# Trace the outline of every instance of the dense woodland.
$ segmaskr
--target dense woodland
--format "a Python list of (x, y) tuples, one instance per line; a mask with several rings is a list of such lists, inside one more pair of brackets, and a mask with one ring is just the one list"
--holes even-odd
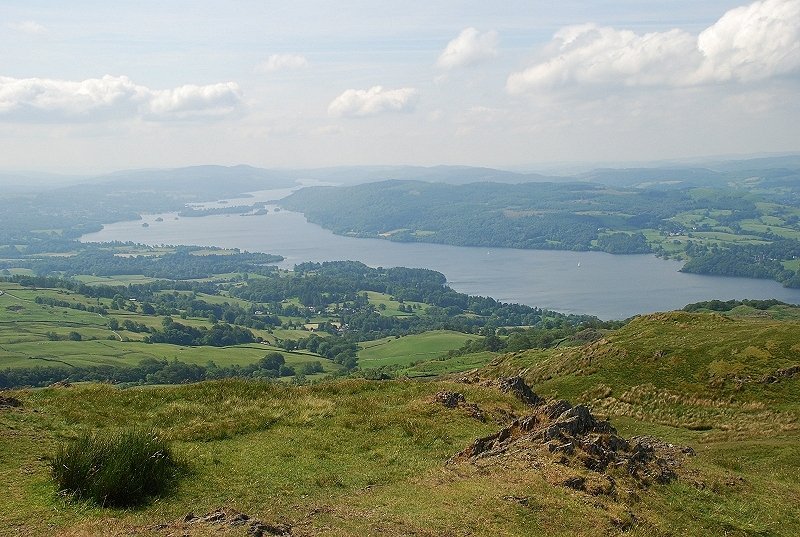
[(184, 280), (207, 278), (215, 274), (238, 272), (268, 273), (275, 270), (274, 263), (281, 261), (284, 257), (270, 254), (241, 252), (215, 254), (213, 250), (203, 249), (201, 254), (197, 253), (199, 248), (177, 248), (175, 252), (157, 256), (151, 255), (139, 255), (121, 256), (107, 247), (91, 244), (81, 245), (78, 252), (70, 256), (52, 256), (28, 258), (5, 263), (6, 265), (32, 269), (35, 273), (44, 275), (54, 273), (69, 275), (86, 274), (100, 276), (111, 276), (127, 274), (140, 274), (151, 278)]
[(389, 181), (341, 188), (331, 187), (315, 187), (295, 192), (281, 203), (287, 208), (304, 212), (309, 220), (338, 232), (369, 236), (388, 233), (391, 240), (437, 242), (466, 246), (496, 246), (522, 248), (587, 250), (598, 237), (598, 229), (613, 224), (633, 229), (648, 227), (660, 219), (697, 206), (685, 192), (629, 189), (620, 190), (584, 183), (527, 183), (514, 185), (490, 183), (478, 183), (459, 186), (409, 181)]
[(685, 272), (714, 275), (773, 279), (782, 283), (788, 287), (800, 288), (800, 272), (786, 268), (781, 259), (800, 259), (800, 241), (778, 238), (769, 244), (747, 245), (732, 244), (725, 247), (696, 245), (691, 243), (687, 248), (689, 259), (681, 270)]

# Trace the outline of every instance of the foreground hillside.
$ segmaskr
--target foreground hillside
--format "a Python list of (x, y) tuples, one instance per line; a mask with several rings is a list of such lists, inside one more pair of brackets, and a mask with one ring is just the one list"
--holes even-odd
[[(647, 316), (582, 347), (526, 351), (501, 356), (486, 367), (464, 376), (428, 381), (335, 380), (308, 386), (288, 386), (273, 382), (229, 380), (170, 387), (117, 388), (93, 384), (4, 392), (0, 414), (0, 474), (6, 493), (0, 496), (0, 534), (9, 535), (208, 535), (212, 534), (375, 535), (794, 535), (800, 533), (800, 378), (798, 373), (799, 323), (682, 312)], [(188, 469), (169, 493), (136, 510), (107, 509), (58, 497), (48, 474), (48, 460), (58, 443), (86, 429), (111, 430), (132, 426), (156, 428), (188, 463)], [(520, 373), (546, 402), (497, 381)], [(594, 416), (557, 402), (561, 398), (588, 405)], [(656, 446), (655, 456), (641, 449), (642, 444)]]
[(708, 431), (717, 434), (754, 427), (778, 433), (800, 429), (797, 412), (800, 401), (800, 324), (796, 321), (778, 321), (768, 318), (738, 318), (706, 313), (671, 312), (640, 317), (618, 330), (586, 346), (565, 349), (531, 350), (501, 357), (487, 367), (484, 374), (493, 375), (520, 373), (543, 394), (554, 394), (587, 402), (615, 415), (624, 415), (688, 429)]

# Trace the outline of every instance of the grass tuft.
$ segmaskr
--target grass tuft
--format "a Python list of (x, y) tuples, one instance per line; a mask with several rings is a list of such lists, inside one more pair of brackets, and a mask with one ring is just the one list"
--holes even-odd
[(51, 462), (52, 475), (61, 493), (70, 495), (74, 498), (90, 500), (102, 506), (117, 507), (127, 507), (141, 504), (151, 497), (164, 492), (177, 475), (180, 465), (168, 442), (160, 437), (152, 430), (127, 429), (112, 434), (101, 434), (85, 432), (76, 438), (59, 445)]

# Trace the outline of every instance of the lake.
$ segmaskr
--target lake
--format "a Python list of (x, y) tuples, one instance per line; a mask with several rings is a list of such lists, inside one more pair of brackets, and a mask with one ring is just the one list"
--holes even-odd
[[(279, 254), (287, 258), (280, 265), (288, 269), (303, 261), (357, 260), (374, 267), (404, 266), (433, 269), (446, 275), (450, 286), (460, 292), (488, 296), (507, 302), (516, 302), (569, 313), (587, 313), (606, 319), (619, 319), (642, 313), (678, 309), (689, 303), (712, 299), (773, 298), (792, 303), (800, 303), (800, 289), (786, 289), (774, 281), (696, 275), (680, 273), (681, 262), (660, 259), (650, 255), (613, 255), (600, 252), (545, 251), (496, 248), (491, 249), (416, 243), (399, 243), (378, 239), (362, 239), (340, 236), (308, 222), (302, 214), (281, 210), (270, 204), (268, 214), (255, 216), (224, 215), (178, 218), (175, 213), (144, 215), (143, 220), (122, 222), (106, 225), (103, 230), (83, 236), (85, 242), (130, 241), (152, 245), (177, 244), (213, 246)], [(228, 200), (229, 205), (246, 204), (277, 199), (289, 193), (285, 190), (254, 193), (254, 197)], [(203, 205), (207, 207), (221, 206), (217, 202)]]

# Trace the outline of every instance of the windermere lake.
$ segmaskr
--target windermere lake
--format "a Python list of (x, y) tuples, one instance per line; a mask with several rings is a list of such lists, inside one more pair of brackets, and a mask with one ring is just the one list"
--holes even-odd
[[(307, 221), (302, 214), (278, 209), (270, 204), (268, 215), (220, 215), (178, 218), (175, 213), (144, 215), (143, 220), (122, 222), (106, 225), (103, 230), (83, 236), (81, 240), (88, 242), (130, 241), (152, 245), (171, 244), (213, 246), (279, 254), (286, 258), (279, 266), (288, 268), (305, 261), (357, 260), (374, 267), (402, 266), (433, 269), (446, 275), (450, 286), (461, 292), (493, 297), (504, 302), (517, 302), (564, 312), (593, 314), (603, 319), (619, 319), (642, 313), (678, 309), (689, 303), (712, 299), (773, 298), (792, 303), (800, 303), (800, 289), (786, 289), (774, 281), (694, 275), (678, 272), (683, 263), (656, 258), (651, 255), (614, 255), (598, 252), (552, 251), (462, 247), (417, 243), (400, 243), (377, 239), (363, 239), (339, 236)], [(254, 192), (254, 197), (228, 200), (230, 206), (277, 199), (288, 194), (289, 190)], [(221, 203), (201, 204), (205, 207), (220, 207)]]

